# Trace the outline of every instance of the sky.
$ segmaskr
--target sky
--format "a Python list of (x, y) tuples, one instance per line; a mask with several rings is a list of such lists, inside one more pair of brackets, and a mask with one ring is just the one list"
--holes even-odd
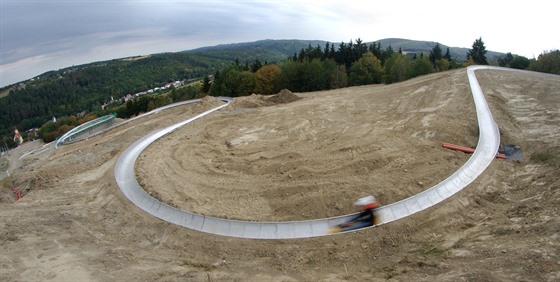
[(221, 44), (247, 42), (268, 39), (324, 40), (333, 43), (348, 42), (359, 38), (366, 43), (386, 38), (400, 38), (438, 42), (451, 47), (471, 48), (476, 39), (482, 38), (487, 50), (515, 54), (533, 58), (546, 51), (560, 48), (560, 38), (557, 34), (559, 20), (554, 0), (536, 0), (521, 2), (496, 0), (442, 1), (438, 0), (364, 1), (338, 0), (304, 1), (251, 1), (151, 0), (0, 0), (0, 87), (35, 77), (47, 71), (104, 60), (166, 52), (174, 52)]

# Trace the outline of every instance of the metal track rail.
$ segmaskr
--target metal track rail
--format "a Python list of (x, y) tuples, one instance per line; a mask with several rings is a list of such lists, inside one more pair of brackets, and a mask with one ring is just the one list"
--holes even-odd
[[(314, 237), (330, 235), (327, 231), (329, 227), (344, 221), (353, 215), (311, 220), (280, 222), (261, 222), (230, 220), (201, 215), (177, 209), (162, 202), (150, 196), (138, 183), (135, 176), (134, 165), (141, 152), (153, 142), (180, 127), (186, 124), (222, 108), (232, 102), (231, 98), (220, 97), (227, 103), (179, 123), (147, 135), (133, 144), (120, 156), (115, 168), (115, 176), (118, 186), (128, 199), (141, 209), (161, 219), (193, 230), (231, 237), (259, 239), (281, 239)], [(474, 73), (476, 70), (487, 69), (509, 70), (509, 69), (485, 66), (472, 66), (466, 69), (478, 118), (479, 132), (479, 140), (476, 150), (466, 163), (458, 170), (446, 179), (434, 186), (420, 193), (398, 202), (381, 207), (378, 212), (383, 224), (403, 218), (428, 208), (447, 199), (474, 181), (493, 161), (498, 150), (500, 140), (498, 127), (494, 121), (481, 89)]]

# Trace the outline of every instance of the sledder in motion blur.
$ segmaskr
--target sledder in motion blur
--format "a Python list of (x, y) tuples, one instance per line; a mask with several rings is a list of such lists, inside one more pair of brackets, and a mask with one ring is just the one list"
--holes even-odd
[(378, 224), (378, 216), (375, 211), (380, 205), (379, 201), (373, 196), (368, 196), (359, 199), (353, 204), (360, 207), (361, 207), (362, 211), (357, 215), (346, 222), (330, 228), (330, 232), (333, 233), (344, 232), (363, 228), (371, 226)]

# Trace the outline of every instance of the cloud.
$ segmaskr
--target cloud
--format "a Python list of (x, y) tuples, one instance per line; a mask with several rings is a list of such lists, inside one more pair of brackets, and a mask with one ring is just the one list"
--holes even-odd
[[(473, 0), (466, 5), (434, 0), (426, 0), (420, 4), (416, 1), (404, 0), (397, 2), (324, 0), (320, 1), (227, 1), (163, 0), (159, 1), (99, 0), (46, 0), (40, 1), (0, 0), (0, 86), (26, 79), (49, 70), (91, 62), (98, 59), (109, 59), (142, 54), (178, 51), (219, 44), (252, 41), (263, 39), (317, 39), (338, 43), (359, 38), (366, 42), (391, 37), (433, 41), (455, 47), (470, 47), (476, 38), (482, 37), (488, 50), (510, 52), (527, 56), (560, 46), (558, 37), (550, 36), (541, 31), (556, 25), (555, 11), (546, 0), (533, 0), (532, 4), (519, 9), (519, 5), (479, 0)], [(42, 58), (39, 62), (31, 58)]]
[(18, 82), (31, 77), (30, 73), (35, 73), (36, 68), (41, 68), (42, 65), (50, 65), (48, 57), (45, 55), (35, 55), (37, 56), (25, 57), (16, 61), (9, 63), (0, 65), (0, 86), (3, 86)]
[(2, 65), (2, 71), (10, 72), (22, 67), (23, 66), (31, 64), (35, 64), (43, 62), (47, 59), (47, 55), (36, 55), (38, 56), (27, 57), (11, 63), (5, 64)]

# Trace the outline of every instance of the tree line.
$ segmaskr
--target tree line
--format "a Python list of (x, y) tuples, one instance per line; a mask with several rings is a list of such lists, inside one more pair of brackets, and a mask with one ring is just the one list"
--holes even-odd
[[(444, 51), (437, 42), (429, 53), (409, 53), (393, 49), (390, 45), (384, 49), (379, 42), (367, 44), (360, 39), (336, 45), (328, 42), (323, 46), (308, 46), (277, 63), (262, 62), (256, 58), (251, 64), (247, 59), (243, 65), (239, 59), (224, 66), (225, 62), (211, 57), (205, 58), (191, 54), (176, 54), (154, 55), (147, 59), (129, 60), (119, 60), (97, 63), (83, 67), (70, 68), (45, 75), (39, 80), (15, 90), (7, 97), (0, 99), (0, 133), (2, 146), (14, 147), (13, 130), (15, 125), (23, 134), (27, 129), (40, 127), (39, 136), (48, 142), (87, 119), (75, 117), (77, 112), (85, 111), (88, 119), (115, 112), (119, 118), (127, 118), (170, 103), (205, 95), (237, 97), (253, 94), (274, 94), (283, 89), (299, 92), (318, 91), (353, 86), (382, 83), (395, 83), (422, 75), (466, 66), (472, 64), (494, 64), (507, 67), (560, 74), (560, 51), (556, 50), (542, 53), (537, 59), (529, 59), (509, 53), (494, 62), (488, 62), (484, 42), (479, 37), (467, 52), (467, 61), (458, 61), (451, 57), (449, 47)], [(121, 103), (115, 103), (102, 110), (100, 106), (113, 96), (118, 97), (126, 93), (146, 90), (173, 80), (202, 77), (200, 84), (174, 89), (164, 95), (144, 96)], [(50, 121), (53, 116), (58, 118), (57, 122)], [(214, 72), (213, 79), (206, 74)]]
[[(467, 61), (456, 61), (451, 57), (449, 48), (443, 51), (439, 43), (435, 44), (429, 54), (405, 53), (401, 50), (396, 51), (390, 46), (383, 49), (380, 43), (374, 42), (368, 45), (360, 40), (339, 43), (338, 47), (328, 42), (322, 47), (318, 45), (314, 47), (309, 45), (280, 63), (262, 65), (257, 59), (253, 65), (246, 64), (242, 66), (238, 61), (216, 73), (215, 78), (208, 93), (214, 96), (226, 96), (235, 97), (249, 95), (253, 93), (264, 94), (273, 94), (284, 88), (296, 92), (320, 91), (344, 87), (383, 83), (389, 84), (406, 80), (418, 76), (476, 64), (481, 65), (488, 65), (487, 52), (483, 41), (480, 37), (474, 41), (472, 47), (466, 54)], [(516, 56), (508, 53), (494, 63), (506, 67), (531, 70), (558, 74), (560, 63), (559, 50), (542, 53), (537, 59), (530, 60), (522, 56)]]
[(429, 55), (410, 53), (405, 53), (401, 50), (396, 51), (390, 46), (383, 49), (380, 43), (374, 42), (368, 45), (359, 39), (347, 43), (343, 42), (336, 46), (328, 42), (322, 47), (318, 45), (314, 47), (310, 45), (291, 56), (287, 59), (277, 64), (266, 64), (261, 66), (259, 60), (251, 65), (242, 65), (237, 62), (216, 73), (209, 94), (216, 96), (228, 96), (233, 97), (249, 95), (253, 93), (266, 94), (273, 94), (285, 88), (295, 92), (308, 92), (379, 83), (394, 83), (437, 71), (443, 71), (462, 66), (462, 63), (456, 62), (452, 59), (448, 47), (444, 54), (438, 42)]

